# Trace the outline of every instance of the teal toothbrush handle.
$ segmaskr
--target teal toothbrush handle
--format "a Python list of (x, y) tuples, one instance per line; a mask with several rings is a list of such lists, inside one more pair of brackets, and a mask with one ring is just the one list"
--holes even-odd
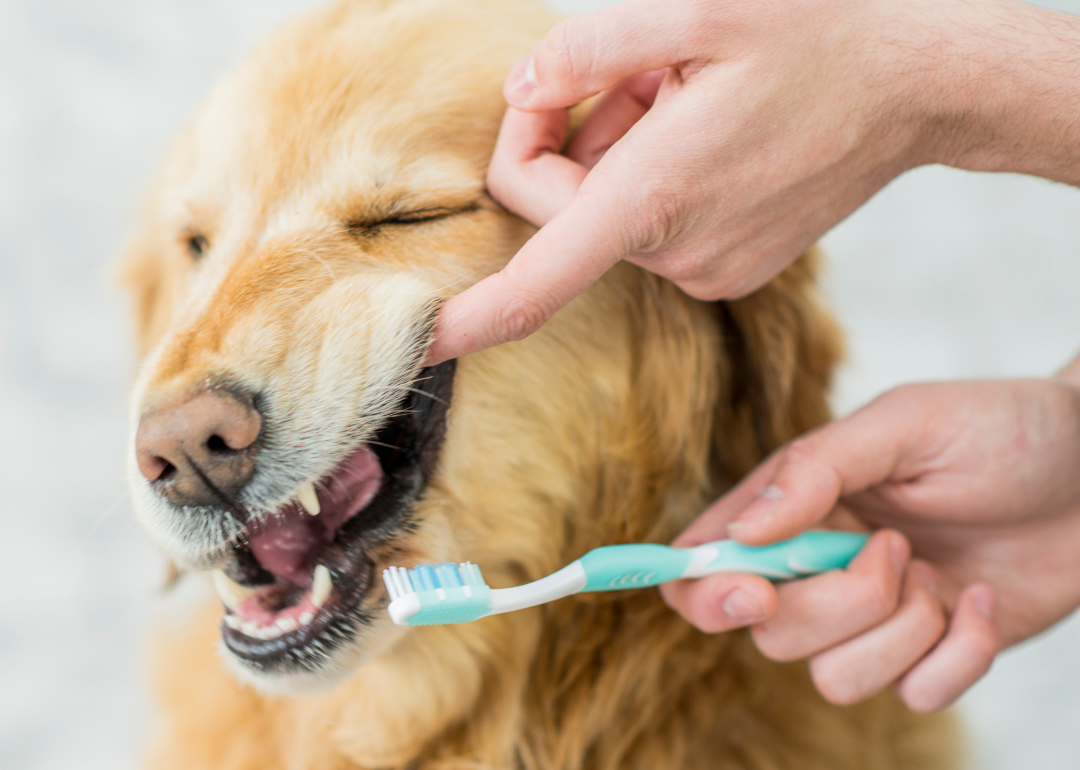
[(868, 535), (834, 531), (810, 531), (790, 540), (764, 547), (749, 547), (730, 540), (716, 541), (685, 550), (656, 544), (635, 544), (601, 547), (589, 552), (579, 560), (585, 572), (586, 582), (582, 592), (631, 589), (645, 587), (683, 578), (697, 578), (720, 572), (742, 572), (756, 574), (774, 580), (787, 580), (846, 567), (866, 542)]

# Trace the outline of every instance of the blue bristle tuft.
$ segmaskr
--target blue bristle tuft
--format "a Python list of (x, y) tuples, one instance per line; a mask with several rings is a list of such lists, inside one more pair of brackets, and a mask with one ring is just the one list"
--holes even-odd
[(444, 586), (454, 588), (463, 586), (457, 565), (449, 562), (440, 565), (439, 574)]
[(415, 591), (418, 592), (424, 590), (423, 584), (417, 567), (408, 571), (408, 575), (409, 581)]
[(438, 587), (437, 583), (437, 579), (431, 565), (425, 564), (419, 567), (418, 569), (424, 590), (434, 590)]

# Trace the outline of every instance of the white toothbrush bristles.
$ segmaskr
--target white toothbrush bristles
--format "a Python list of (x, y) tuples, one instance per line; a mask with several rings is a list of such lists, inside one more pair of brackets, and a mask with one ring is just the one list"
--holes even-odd
[(417, 593), (417, 585), (422, 586), (422, 590), (432, 590), (442, 592), (447, 588), (461, 588), (467, 596), (472, 596), (472, 588), (486, 585), (478, 567), (470, 562), (457, 564), (447, 562), (437, 565), (423, 564), (411, 570), (399, 567), (391, 566), (383, 571), (383, 577), (391, 602), (409, 594)]

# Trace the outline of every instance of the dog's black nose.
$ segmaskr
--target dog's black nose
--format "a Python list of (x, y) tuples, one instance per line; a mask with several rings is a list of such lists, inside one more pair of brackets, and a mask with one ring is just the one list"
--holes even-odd
[(177, 505), (192, 506), (231, 504), (255, 471), (255, 443), (261, 429), (261, 417), (253, 405), (224, 390), (215, 389), (205, 391), (179, 402), (172, 402), (149, 412), (140, 419), (135, 441), (138, 469), (164, 496)]

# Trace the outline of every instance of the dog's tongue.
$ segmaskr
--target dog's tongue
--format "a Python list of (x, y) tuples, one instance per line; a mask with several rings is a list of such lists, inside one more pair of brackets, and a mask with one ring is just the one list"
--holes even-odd
[(296, 503), (291, 503), (266, 519), (249, 525), (248, 542), (254, 556), (263, 567), (275, 575), (307, 588), (311, 583), (315, 560), (322, 548), (332, 541), (338, 529), (367, 505), (379, 490), (383, 475), (376, 456), (364, 445), (348, 456), (337, 470), (316, 485), (316, 493), (321, 509), (317, 516), (312, 516)]
[(250, 539), (250, 546), (254, 556), (263, 567), (275, 575), (305, 587), (310, 585), (313, 567), (310, 562), (322, 547), (333, 538), (327, 536), (326, 528), (316, 521), (305, 521), (300, 518), (290, 510), (285, 515), (285, 521), (274, 520), (257, 527), (260, 532)]

